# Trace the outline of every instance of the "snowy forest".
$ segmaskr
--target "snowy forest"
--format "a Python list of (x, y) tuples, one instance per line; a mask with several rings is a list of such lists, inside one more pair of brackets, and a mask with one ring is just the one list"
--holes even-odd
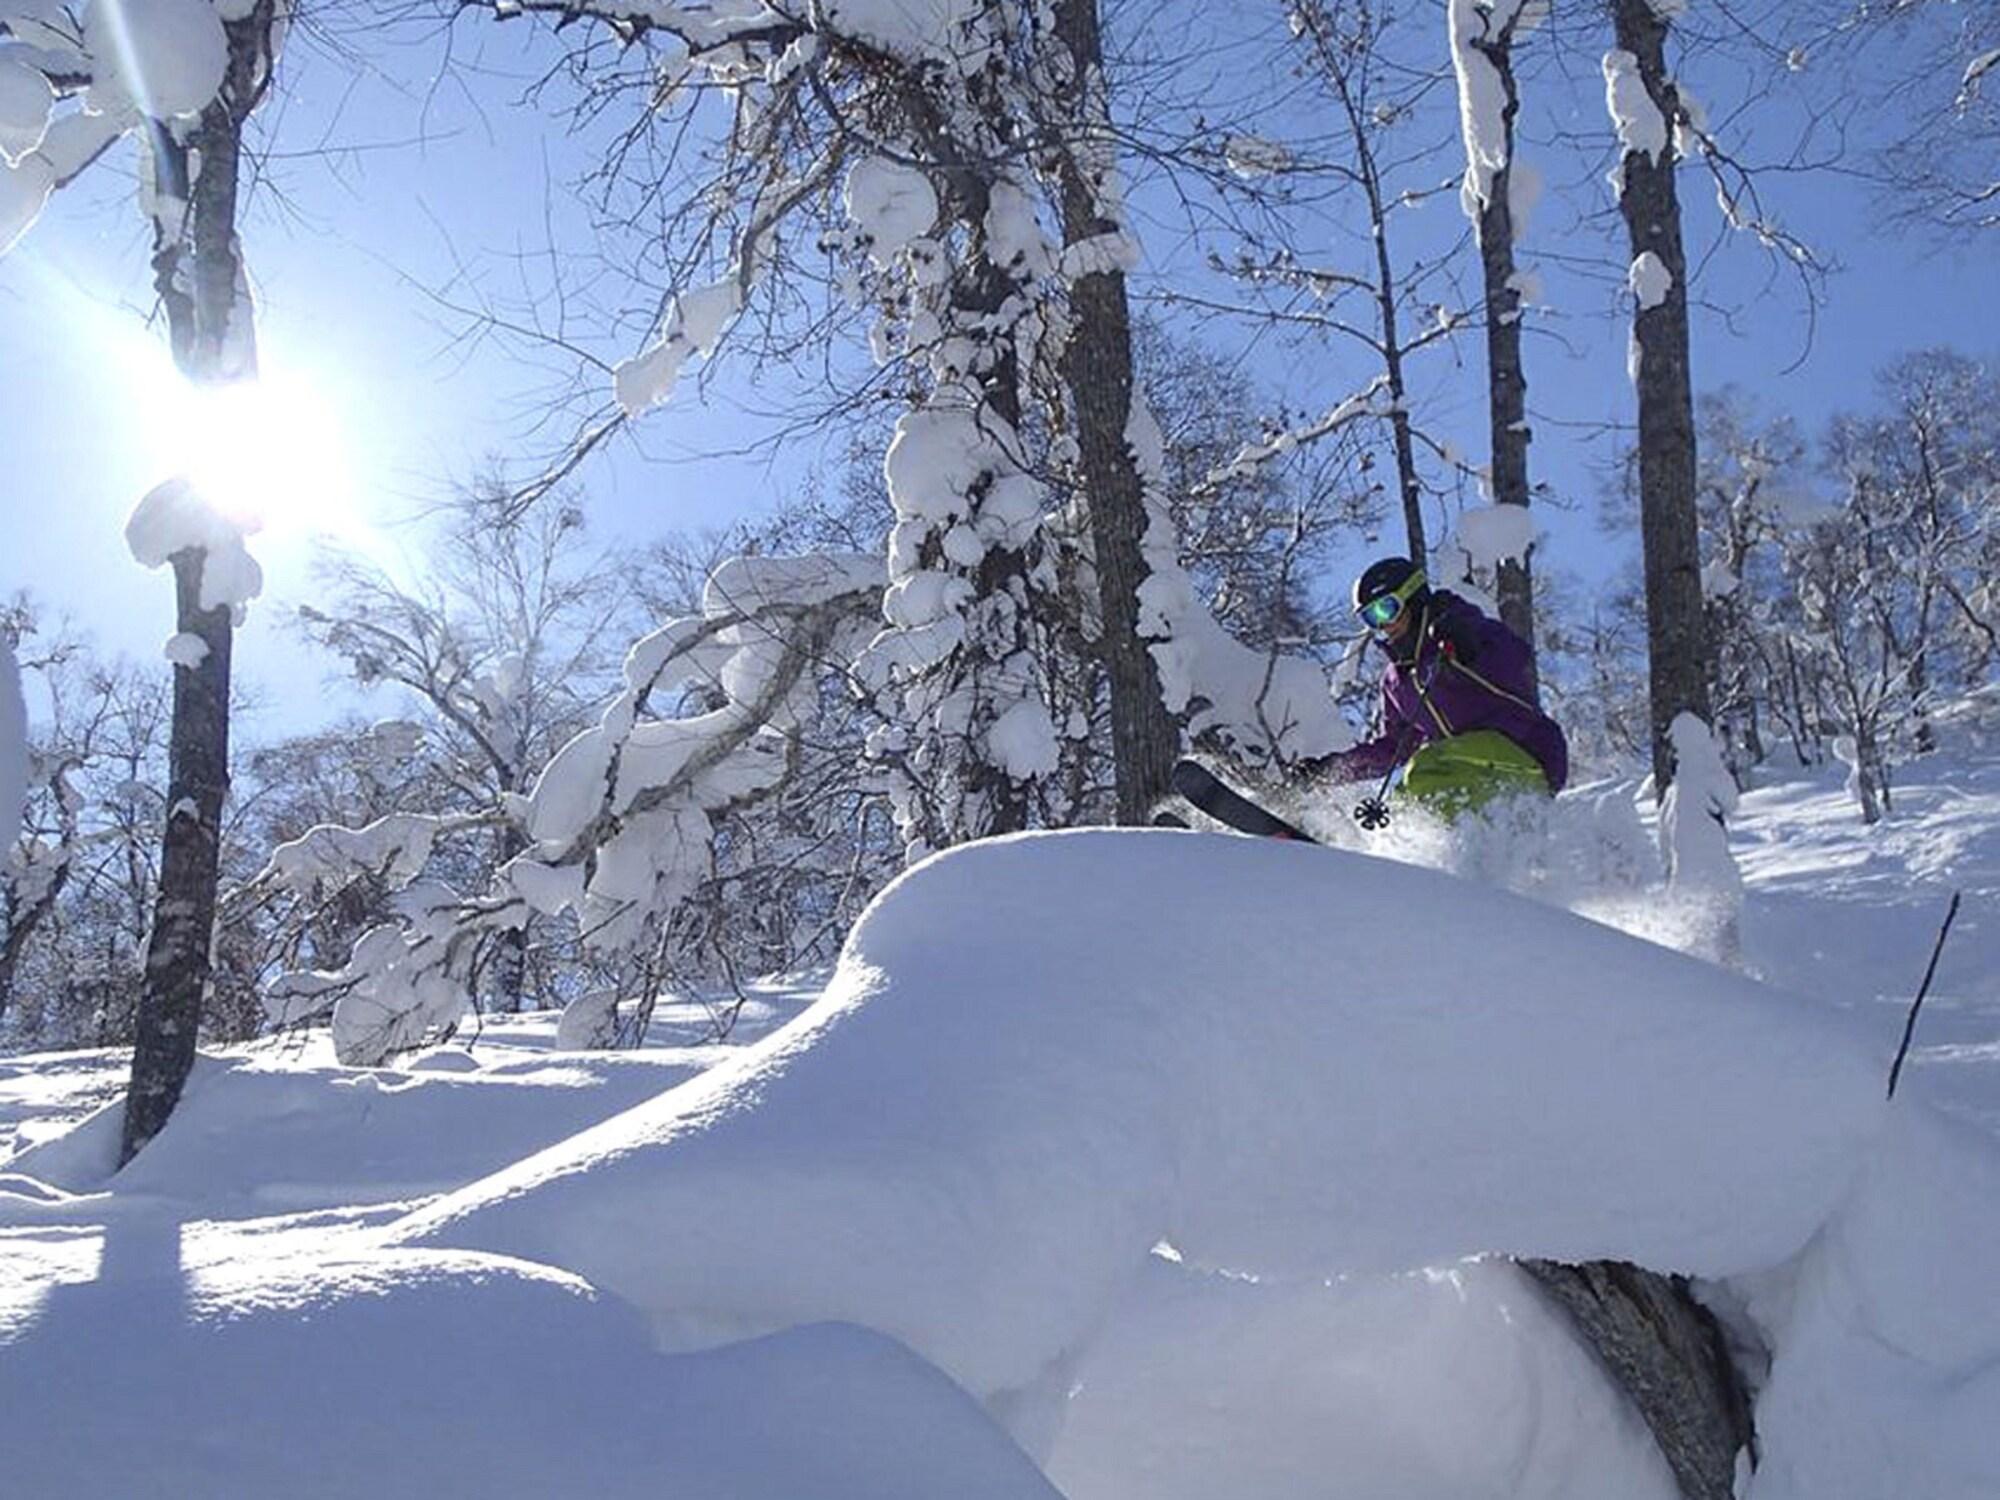
[[(0, 1439), (32, 1494), (1112, 1496), (1989, 1497), (2000, 1492), (2000, 1264), (2000, 248), (2000, 7), (1957, 0), (460, 0), (0, 0), (0, 296), (54, 323), (67, 303), (37, 244), (87, 223), (132, 275), (84, 291), (171, 363), (184, 465), (151, 473), (66, 572), (31, 574), (29, 542), (76, 501), (24, 464), (0, 500)], [(446, 222), (456, 270), (391, 268), (411, 366), (362, 378), (414, 392), (423, 354), (514, 381), (506, 443), (425, 474), (383, 535), (317, 536), (275, 587), (268, 552), (318, 460), (287, 435), (274, 327), (289, 291), (356, 256), (299, 225), (325, 210), (399, 223), (451, 143), (424, 123), (441, 93), (480, 99), (488, 154), (521, 175), (476, 190), (513, 247), (478, 264)], [(1561, 793), (1443, 817), (1326, 770), (1382, 731), (1393, 652), (1363, 621), (1355, 577), (1392, 555), (1526, 644), (1526, 693), (1567, 737)], [(1250, 840), (1175, 793), (1191, 757), (1308, 837)], [(324, 124), (324, 98), (388, 78), (409, 116)], [(1951, 339), (1899, 308), (1925, 278), (1963, 288)], [(719, 523), (689, 524), (671, 496), (755, 472)], [(142, 658), (100, 640), (108, 612), (165, 642)], [(10, 352), (0, 379), (18, 409), (48, 373)], [(111, 447), (127, 422), (79, 420), (64, 444)], [(1825, 237), (1836, 200), (1866, 244)], [(1857, 288), (1864, 253), (1905, 271)]]

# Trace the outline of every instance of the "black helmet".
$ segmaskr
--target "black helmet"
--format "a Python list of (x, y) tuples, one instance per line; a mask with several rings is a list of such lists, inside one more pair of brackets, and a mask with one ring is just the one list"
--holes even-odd
[(1426, 579), (1422, 571), (1406, 558), (1393, 556), (1381, 559), (1370, 565), (1358, 578), (1353, 588), (1353, 605), (1355, 610), (1372, 629), (1382, 629), (1391, 623), (1408, 607), (1421, 604), (1427, 595)]

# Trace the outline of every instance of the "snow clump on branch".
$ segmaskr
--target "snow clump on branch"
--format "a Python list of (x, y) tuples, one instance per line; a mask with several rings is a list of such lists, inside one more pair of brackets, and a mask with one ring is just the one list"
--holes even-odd
[(23, 159), (40, 147), (45, 137), (55, 103), (55, 93), (44, 74), (11, 56), (0, 55), (0, 170), (17, 168)]
[(134, 106), (147, 118), (165, 120), (198, 116), (216, 96), (228, 71), (229, 47), (221, 16), (209, 0), (95, 0), (84, 14), (85, 47), (95, 63), (88, 108), (102, 114)]
[(614, 372), (615, 394), (626, 415), (636, 415), (670, 397), (685, 362), (696, 353), (712, 358), (724, 334), (743, 306), (740, 276), (734, 276), (678, 295), (670, 303), (662, 321), (660, 337), (640, 355), (617, 366)]
[(166, 566), (176, 554), (189, 550), (203, 554), (199, 608), (205, 611), (228, 606), (236, 623), (241, 624), (249, 602), (262, 593), (263, 571), (245, 546), (246, 536), (260, 528), (258, 519), (225, 516), (184, 479), (176, 477), (157, 486), (142, 499), (127, 524), (126, 541), (134, 559), (149, 570)]
[(1668, 123), (1648, 91), (1635, 54), (1621, 49), (1610, 49), (1602, 57), (1602, 69), (1606, 84), (1606, 105), (1620, 142), (1621, 154), (1609, 177), (1614, 192), (1623, 193), (1625, 158), (1638, 153), (1646, 156), (1657, 165), (1671, 144)]

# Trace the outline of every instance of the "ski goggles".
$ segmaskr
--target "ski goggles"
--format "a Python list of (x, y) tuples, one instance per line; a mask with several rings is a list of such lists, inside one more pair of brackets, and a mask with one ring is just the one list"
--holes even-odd
[(1371, 629), (1379, 631), (1393, 623), (1404, 611), (1410, 598), (1425, 585), (1425, 575), (1419, 569), (1394, 590), (1377, 596), (1358, 607), (1356, 612)]

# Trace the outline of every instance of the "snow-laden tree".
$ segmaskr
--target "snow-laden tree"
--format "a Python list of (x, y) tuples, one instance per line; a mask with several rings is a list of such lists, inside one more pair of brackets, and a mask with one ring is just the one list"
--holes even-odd
[[(816, 338), (839, 328), (838, 309), (819, 312), (800, 243), (834, 251), (842, 291), (875, 314), (869, 342), (886, 375), (915, 402), (899, 423), (884, 467), (898, 523), (891, 540), (887, 629), (862, 669), (893, 722), (874, 742), (882, 763), (900, 778), (899, 805), (913, 852), (1063, 814), (1068, 744), (1090, 727), (1092, 704), (1068, 697), (1074, 676), (1053, 664), (1059, 636), (1115, 656), (1128, 817), (1157, 780), (1168, 738), (1142, 681), (1150, 664), (1169, 714), (1199, 708), (1220, 736), (1284, 758), (1327, 749), (1341, 731), (1297, 665), (1228, 658), (1179, 578), (1157, 571), (1176, 553), (1172, 537), (1132, 507), (1145, 490), (1151, 425), (1123, 396), (1114, 276), (1138, 255), (1118, 198), (1110, 120), (1081, 14), (977, 0), (763, 8), (740, 17), (677, 7), (560, 6), (654, 52), (669, 86), (647, 93), (644, 132), (666, 131), (656, 106), (672, 108), (672, 180), (632, 184), (647, 200), (670, 199), (670, 266), (656, 338), (617, 372), (618, 410), (583, 435), (565, 464), (671, 391), (693, 365), (741, 347), (778, 358), (771, 330), (806, 318)], [(616, 85), (587, 46), (575, 54), (596, 112)], [(1096, 618), (1079, 623), (1057, 598), (1067, 577)], [(1121, 633), (1130, 614), (1152, 662)], [(716, 142), (695, 168), (691, 140)], [(1228, 680), (1195, 680), (1226, 664)], [(1275, 700), (1258, 685), (1276, 675)]]
[(1660, 837), (1671, 889), (1707, 905), (1715, 959), (1733, 966), (1741, 963), (1740, 919), (1742, 895), (1741, 875), (1728, 844), (1728, 819), (1739, 803), (1736, 783), (1709, 728), (1691, 715), (1682, 715), (1672, 727), (1678, 775), (1660, 804)]
[[(337, 657), (364, 692), (400, 694), (395, 710), (423, 732), (413, 752), (430, 760), (448, 791), (432, 811), (494, 806), (505, 796), (525, 794), (555, 751), (591, 719), (616, 680), (616, 656), (633, 631), (619, 569), (609, 554), (589, 549), (580, 506), (557, 491), (519, 509), (484, 488), (461, 495), (444, 507), (420, 577), (407, 585), (369, 559), (343, 554), (325, 560), (318, 601), (298, 611), (303, 633)], [(495, 1008), (518, 1010), (526, 989), (529, 930), (524, 926), (503, 949), (492, 976)], [(489, 872), (522, 852), (521, 835), (510, 826), (497, 831), (484, 864)], [(475, 872), (459, 870), (461, 884)]]
[[(320, 827), (277, 849), (256, 885), (306, 896), (366, 873), (392, 887), (394, 920), (363, 934), (340, 969), (287, 975), (271, 987), (274, 1018), (281, 1025), (331, 1011), (336, 1048), (344, 1061), (371, 1063), (451, 1031), (516, 931), (535, 917), (573, 916), (585, 945), (628, 978), (627, 995), (644, 1001), (674, 914), (711, 874), (718, 826), (732, 810), (773, 793), (795, 763), (798, 731), (829, 674), (839, 679), (877, 627), (883, 565), (875, 557), (733, 558), (711, 577), (700, 613), (672, 621), (636, 644), (625, 659), (621, 688), (599, 717), (556, 752), (529, 791), (459, 815), (395, 814), (362, 828)], [(524, 849), (480, 889), (461, 891), (426, 876), (440, 842), (490, 832), (511, 827)]]

